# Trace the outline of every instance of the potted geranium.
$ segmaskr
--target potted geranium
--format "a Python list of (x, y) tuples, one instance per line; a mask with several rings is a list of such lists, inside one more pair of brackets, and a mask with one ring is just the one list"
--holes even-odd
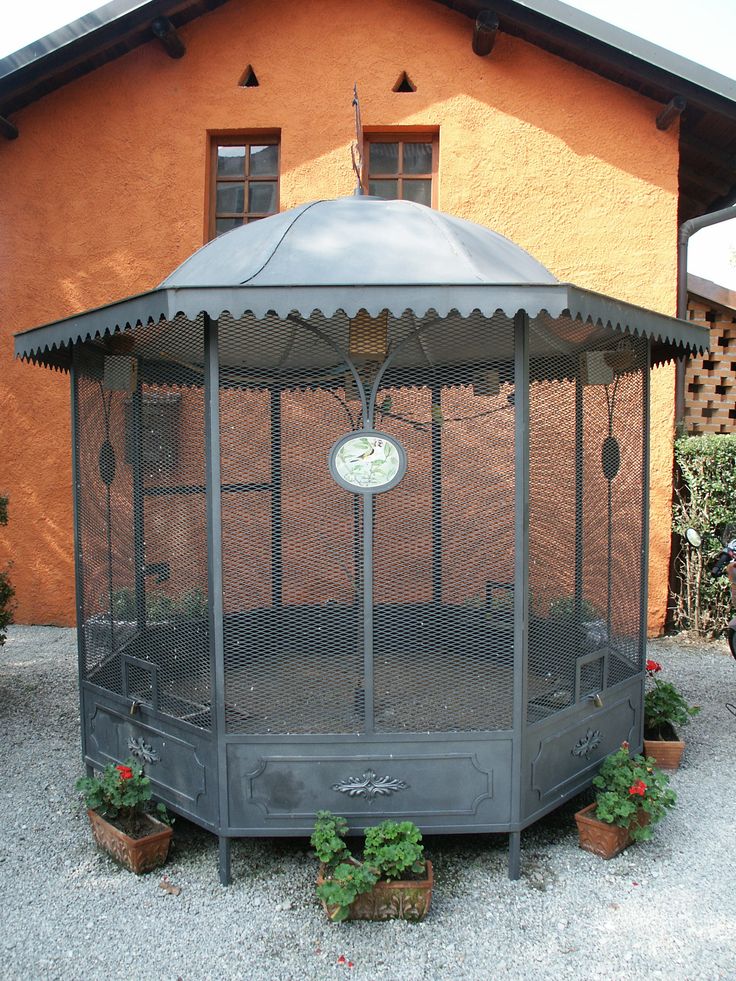
[(700, 710), (699, 706), (689, 706), (686, 700), (672, 683), (660, 679), (659, 674), (662, 668), (660, 663), (652, 659), (646, 661), (646, 668), (649, 681), (644, 700), (644, 749), (645, 755), (655, 760), (658, 766), (668, 769), (675, 769), (679, 767), (685, 744), (678, 736), (677, 728), (687, 724)]
[(144, 774), (143, 767), (131, 757), (123, 764), (108, 764), (101, 776), (84, 777), (77, 781), (76, 788), (84, 794), (93, 835), (98, 846), (110, 854), (118, 862), (139, 875), (163, 864), (167, 856), (172, 836), (169, 817), (164, 805), (160, 803), (151, 808), (151, 795), (150, 778)]
[(606, 859), (611, 858), (623, 851), (630, 843), (650, 839), (652, 835), (651, 827), (663, 818), (676, 801), (676, 795), (669, 787), (669, 778), (656, 768), (653, 760), (639, 755), (631, 757), (628, 743), (624, 742), (619, 750), (605, 759), (593, 781), (595, 801), (575, 815), (579, 836), (580, 847)]
[(421, 831), (410, 821), (396, 822), (387, 820), (374, 827), (366, 829), (362, 860), (355, 858), (343, 840), (349, 829), (346, 819), (321, 810), (317, 815), (311, 843), (321, 864), (317, 880), (317, 894), (329, 918), (337, 922), (348, 919), (383, 920), (398, 918), (413, 921), (421, 920), (429, 910), (433, 883), (432, 863), (424, 858)]

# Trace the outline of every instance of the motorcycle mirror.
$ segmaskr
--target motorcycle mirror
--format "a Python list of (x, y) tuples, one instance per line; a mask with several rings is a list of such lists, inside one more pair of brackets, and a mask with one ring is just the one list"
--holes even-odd
[(699, 548), (702, 543), (702, 538), (700, 534), (693, 528), (688, 528), (686, 532), (686, 537), (689, 544), (695, 548)]

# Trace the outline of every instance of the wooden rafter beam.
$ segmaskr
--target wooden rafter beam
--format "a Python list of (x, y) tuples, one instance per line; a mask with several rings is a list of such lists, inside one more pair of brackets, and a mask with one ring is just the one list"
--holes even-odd
[(5, 139), (9, 140), (13, 140), (17, 138), (19, 134), (19, 132), (16, 126), (3, 116), (0, 116), (0, 132)]
[(176, 59), (183, 57), (186, 52), (186, 47), (180, 35), (175, 27), (167, 17), (160, 17), (153, 21), (151, 28), (152, 32), (161, 42), (165, 50), (170, 57)]
[(473, 28), (472, 45), (473, 52), (479, 56), (486, 56), (490, 54), (495, 44), (500, 21), (495, 11), (488, 9), (483, 9), (478, 12)]
[(663, 108), (656, 117), (656, 123), (657, 129), (665, 132), (687, 107), (687, 102), (682, 96), (674, 96)]

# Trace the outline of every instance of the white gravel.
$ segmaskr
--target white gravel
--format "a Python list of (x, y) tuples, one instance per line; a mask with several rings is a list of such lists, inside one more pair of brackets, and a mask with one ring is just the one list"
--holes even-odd
[[(688, 728), (685, 764), (671, 779), (680, 801), (647, 844), (639, 844), (608, 863), (578, 849), (572, 814), (587, 798), (569, 803), (522, 835), (522, 879), (514, 883), (506, 878), (506, 836), (428, 838), (428, 852), (435, 865), (436, 888), (431, 912), (424, 924), (328, 924), (312, 890), (316, 867), (305, 840), (241, 840), (233, 844), (234, 885), (224, 890), (217, 881), (216, 839), (183, 821), (176, 822), (174, 851), (164, 872), (182, 891), (175, 897), (159, 888), (161, 873), (135, 878), (94, 849), (84, 811), (72, 785), (81, 772), (76, 677), (75, 632), (69, 629), (13, 627), (0, 658), (0, 978), (174, 981), (303, 981), (344, 977), (401, 981), (417, 979), (557, 979), (589, 981), (596, 979), (736, 979), (736, 721), (724, 704), (736, 702), (736, 662), (725, 654), (725, 643), (691, 643), (681, 638), (652, 641), (650, 653), (702, 712)], [(352, 969), (337, 962), (341, 954), (355, 964)]]

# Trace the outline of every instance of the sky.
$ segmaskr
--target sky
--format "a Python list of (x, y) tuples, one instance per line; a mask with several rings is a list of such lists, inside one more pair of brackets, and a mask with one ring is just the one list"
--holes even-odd
[[(578, 0), (570, 5), (704, 65), (728, 77), (736, 78), (736, 0), (604, 0)], [(0, 0), (0, 58), (72, 21), (101, 4), (85, 0)], [(690, 239), (688, 271), (736, 291), (736, 218), (697, 233)]]

